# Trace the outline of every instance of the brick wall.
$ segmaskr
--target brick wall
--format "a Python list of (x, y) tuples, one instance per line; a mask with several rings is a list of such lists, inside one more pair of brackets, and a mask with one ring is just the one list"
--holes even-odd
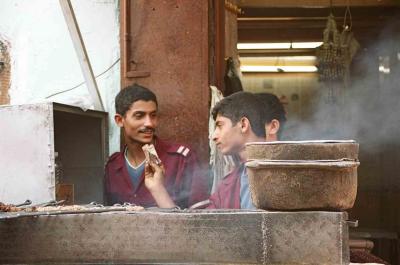
[(10, 100), (8, 91), (9, 91), (10, 86), (11, 70), (10, 58), (9, 47), (6, 46), (6, 44), (0, 41), (0, 60), (5, 63), (4, 64), (3, 66), (0, 66), (0, 105), (7, 104), (9, 104)]

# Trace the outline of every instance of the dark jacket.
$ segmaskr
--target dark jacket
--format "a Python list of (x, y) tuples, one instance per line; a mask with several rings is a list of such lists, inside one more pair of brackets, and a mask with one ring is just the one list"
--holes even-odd
[[(166, 188), (171, 197), (178, 206), (185, 208), (199, 201), (207, 199), (209, 195), (208, 190), (208, 183), (206, 175), (200, 173), (197, 159), (195, 153), (186, 146), (167, 142), (156, 138), (155, 144), (155, 148), (165, 168), (165, 182)], [(156, 203), (144, 183), (144, 171), (139, 180), (139, 183), (136, 187), (132, 182), (127, 169), (124, 156), (124, 152), (117, 152), (112, 155), (106, 165), (105, 172), (105, 189), (107, 204), (109, 205), (127, 202), (136, 204), (145, 207), (156, 206)]]
[(210, 205), (206, 208), (211, 209), (240, 209), (240, 177), (241, 167), (237, 167), (230, 173), (223, 178), (221, 182), (218, 186), (216, 191), (210, 196), (209, 201), (210, 199)]

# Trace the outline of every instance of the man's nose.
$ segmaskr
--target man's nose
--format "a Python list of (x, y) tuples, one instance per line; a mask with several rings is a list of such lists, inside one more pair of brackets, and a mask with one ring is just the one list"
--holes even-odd
[(217, 133), (215, 129), (214, 132), (212, 134), (212, 140), (215, 141), (217, 140)]
[(154, 128), (155, 126), (155, 121), (151, 116), (147, 115), (145, 118), (144, 126)]

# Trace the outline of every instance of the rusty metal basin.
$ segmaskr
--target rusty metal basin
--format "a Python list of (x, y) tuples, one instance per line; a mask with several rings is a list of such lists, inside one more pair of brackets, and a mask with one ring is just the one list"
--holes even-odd
[(341, 160), (331, 160), (317, 161), (295, 160), (290, 161), (284, 160), (255, 160), (246, 163), (250, 189), (253, 202), (256, 207), (260, 209), (271, 210), (284, 210), (288, 211), (297, 210), (345, 210), (353, 207), (357, 192), (357, 168), (360, 162)]

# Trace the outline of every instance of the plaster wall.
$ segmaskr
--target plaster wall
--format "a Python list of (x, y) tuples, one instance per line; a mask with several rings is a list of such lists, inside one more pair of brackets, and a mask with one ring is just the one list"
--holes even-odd
[[(9, 91), (10, 104), (23, 104), (50, 101), (79, 106), (85, 109), (93, 107), (80, 67), (59, 2), (54, 0), (10, 0), (0, 2), (0, 39), (8, 43), (11, 62), (11, 83)], [(114, 115), (114, 98), (120, 89), (120, 65), (118, 61), (120, 57), (119, 38), (119, 0), (71, 0), (95, 77), (111, 67), (107, 72), (96, 78), (105, 109), (111, 119)], [(110, 119), (109, 134), (110, 153), (119, 149), (119, 130)], [(54, 93), (65, 92), (52, 96)]]

